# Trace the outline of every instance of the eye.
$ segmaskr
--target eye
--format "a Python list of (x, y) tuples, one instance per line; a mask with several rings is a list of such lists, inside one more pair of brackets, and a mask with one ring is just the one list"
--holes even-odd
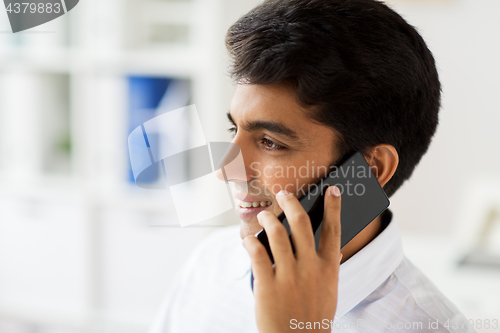
[[(266, 150), (272, 151), (275, 150), (283, 150), (287, 149), (286, 147), (279, 145), (274, 142), (273, 141), (266, 138), (264, 138), (260, 141), (264, 144)], [(234, 126), (229, 128), (228, 127), (228, 132), (232, 133), (232, 137), (234, 138), (237, 132), (237, 128)]]
[(237, 128), (233, 126), (234, 127), (230, 127), (228, 130), (228, 132), (232, 133), (232, 137), (234, 138), (235, 134), (236, 136)]
[(270, 140), (266, 138), (263, 138), (262, 141), (265, 146), (265, 149), (270, 150), (283, 150), (287, 149), (286, 147), (279, 145)]

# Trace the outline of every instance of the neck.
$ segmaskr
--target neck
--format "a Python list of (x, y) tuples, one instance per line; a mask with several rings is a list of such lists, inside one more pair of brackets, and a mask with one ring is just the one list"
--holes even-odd
[(341, 249), (342, 256), (341, 264), (347, 260), (355, 254), (380, 234), (382, 225), (381, 216), (381, 214), (375, 219), (348, 243)]

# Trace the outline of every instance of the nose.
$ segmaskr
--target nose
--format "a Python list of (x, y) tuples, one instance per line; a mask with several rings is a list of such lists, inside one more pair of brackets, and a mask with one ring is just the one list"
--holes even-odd
[[(216, 176), (219, 180), (228, 182), (231, 181), (240, 181), (247, 182), (248, 178), (243, 157), (242, 151), (238, 145), (234, 141), (230, 143), (226, 143), (226, 149), (221, 158), (219, 164), (214, 160), (215, 167), (217, 167)], [(212, 148), (212, 156), (216, 155)]]

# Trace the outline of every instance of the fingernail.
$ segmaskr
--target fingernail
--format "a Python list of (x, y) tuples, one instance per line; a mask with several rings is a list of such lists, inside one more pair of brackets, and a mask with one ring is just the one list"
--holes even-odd
[(290, 195), (292, 194), (285, 190), (280, 190), (276, 195), (277, 196), (281, 196)]
[(338, 197), (340, 196), (340, 191), (338, 187), (334, 186), (332, 186), (331, 188), (330, 186), (330, 191), (333, 196)]
[(343, 254), (341, 253), (340, 255), (339, 262), (343, 261), (342, 260)]

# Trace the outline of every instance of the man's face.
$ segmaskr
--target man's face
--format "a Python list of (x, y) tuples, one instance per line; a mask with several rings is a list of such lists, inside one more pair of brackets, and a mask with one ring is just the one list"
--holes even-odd
[[(306, 112), (297, 102), (293, 91), (281, 85), (239, 85), (232, 100), (230, 114), (236, 130), (233, 142), (239, 146), (244, 160), (246, 174), (226, 171), (226, 175), (235, 196), (236, 212), (241, 220), (240, 238), (257, 233), (261, 228), (255, 216), (262, 210), (269, 210), (277, 216), (282, 212), (274, 196), (283, 188), (299, 197), (308, 190), (308, 184), (313, 185), (327, 174), (329, 165), (339, 157), (334, 154), (338, 136), (332, 128), (312, 122), (307, 116)], [(241, 207), (252, 203), (252, 208)], [(249, 190), (246, 195), (243, 189)], [(263, 200), (265, 205), (261, 206)]]

